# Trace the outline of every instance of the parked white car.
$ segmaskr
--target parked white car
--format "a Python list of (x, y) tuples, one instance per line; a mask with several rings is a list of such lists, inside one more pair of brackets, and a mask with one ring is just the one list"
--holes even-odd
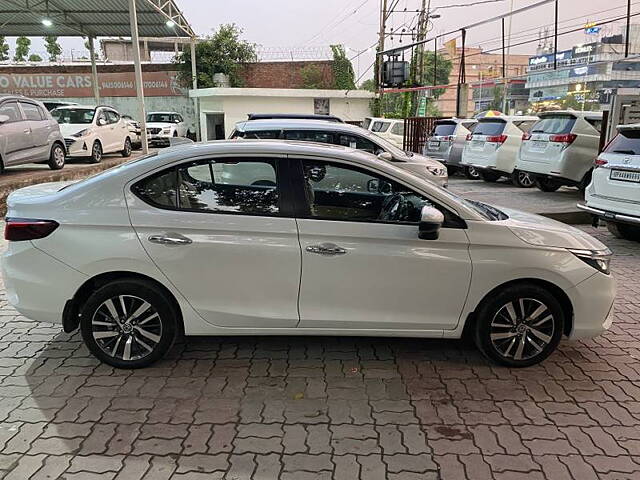
[(171, 138), (178, 137), (187, 137), (189, 133), (187, 125), (181, 114), (174, 112), (151, 112), (147, 114), (146, 121), (147, 139), (150, 144), (169, 145)]
[(443, 186), (448, 186), (448, 176), (446, 168), (439, 161), (421, 155), (403, 151), (392, 143), (363, 128), (353, 125), (321, 120), (279, 119), (272, 120), (255, 120), (238, 122), (230, 136), (233, 139), (281, 139), (305, 141), (346, 146), (371, 153), (378, 156), (380, 160), (393, 163), (419, 176)]
[(130, 134), (131, 141), (134, 148), (138, 148), (142, 145), (141, 136), (141, 130), (140, 123), (131, 116), (129, 115), (122, 115), (122, 119), (127, 123)]
[(640, 241), (640, 124), (618, 126), (619, 132), (596, 159), (591, 181), (586, 189), (585, 196), (586, 204), (578, 204), (578, 207), (591, 213), (597, 218), (605, 220), (610, 231), (617, 237)]
[(423, 155), (440, 160), (446, 165), (449, 175), (452, 175), (455, 171), (459, 170), (463, 171), (466, 177), (470, 179), (475, 179), (479, 178), (479, 174), (473, 167), (461, 165), (462, 155), (467, 137), (471, 132), (477, 123), (476, 119), (449, 118), (435, 121), (434, 129), (430, 134), (425, 143), (423, 150)]
[(85, 157), (92, 163), (97, 163), (101, 161), (104, 154), (120, 152), (124, 158), (130, 156), (132, 149), (132, 143), (128, 123), (124, 121), (116, 110), (107, 106), (65, 106), (54, 109), (51, 114), (60, 126), (60, 130), (65, 140), (68, 157)]
[(404, 119), (393, 119), (373, 117), (366, 117), (364, 124), (368, 130), (389, 141), (401, 149), (404, 148)]
[(576, 186), (583, 190), (590, 182), (594, 159), (598, 153), (602, 116), (602, 112), (578, 111), (555, 111), (540, 113), (540, 119), (531, 128), (529, 132), (523, 133), (516, 168), (516, 170), (529, 173), (540, 190), (547, 192), (555, 191), (563, 185)]
[[(246, 140), (192, 144), (168, 149), (76, 183), (39, 184), (15, 191), (9, 197), (5, 235), (9, 245), (1, 260), (8, 300), (21, 314), (39, 321), (61, 323), (68, 333), (80, 327), (86, 345), (95, 356), (115, 367), (134, 368), (150, 364), (168, 351), (179, 331), (189, 335), (349, 335), (460, 338), (464, 330), (472, 333), (480, 350), (497, 363), (519, 367), (535, 364), (552, 353), (564, 335), (574, 339), (596, 336), (611, 326), (615, 286), (608, 267), (610, 251), (601, 243), (581, 230), (538, 216), (464, 200), (442, 188), (366, 152), (305, 142)], [(233, 175), (240, 168), (271, 169), (275, 185), (250, 185)], [(341, 179), (360, 174), (366, 191)]]
[(515, 185), (522, 187), (533, 187), (533, 181), (526, 172), (520, 172), (515, 167), (523, 133), (528, 131), (539, 118), (535, 116), (497, 116), (481, 118), (467, 138), (462, 156), (461, 164), (466, 167), (474, 167), (485, 181), (494, 182), (504, 176), (510, 178)]

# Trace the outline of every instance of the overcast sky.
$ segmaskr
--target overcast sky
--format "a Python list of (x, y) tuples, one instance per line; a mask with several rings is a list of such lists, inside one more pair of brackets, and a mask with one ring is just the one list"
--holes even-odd
[[(244, 30), (244, 38), (272, 51), (276, 48), (326, 47), (331, 44), (344, 44), (350, 57), (376, 44), (379, 25), (379, 0), (236, 0), (232, 1), (210, 0), (175, 0), (197, 33), (203, 35), (211, 34), (218, 24), (235, 23)], [(467, 4), (480, 0), (431, 0), (431, 8), (442, 17), (433, 21), (432, 32), (447, 32), (509, 11), (510, 0), (500, 0), (493, 3), (459, 8), (437, 8), (453, 4)], [(560, 0), (560, 31), (581, 27), (586, 22), (624, 16), (627, 0)], [(539, 29), (549, 24), (552, 33), (553, 2), (513, 17), (512, 44), (537, 37)], [(467, 44), (487, 49), (500, 48), (500, 22), (472, 29), (467, 33)], [(400, 28), (404, 25), (415, 25), (414, 18), (422, 0), (399, 0), (387, 30)], [(373, 51), (367, 51), (353, 60), (357, 73), (363, 80), (372, 76), (370, 68), (374, 58)], [(560, 37), (560, 49), (595, 39), (581, 32)], [(60, 40), (66, 55), (72, 49), (83, 50), (82, 40), (68, 38)], [(537, 41), (527, 45), (512, 48), (512, 53), (534, 53)], [(513, 0), (515, 9), (536, 3), (539, 0)], [(40, 39), (34, 39), (32, 50), (40, 53), (44, 50)], [(619, 33), (620, 22), (606, 27), (609, 33)], [(387, 40), (386, 47), (400, 45), (399, 36)], [(633, 0), (633, 12), (640, 12), (640, 0)], [(404, 37), (404, 43), (409, 43), (410, 37)]]

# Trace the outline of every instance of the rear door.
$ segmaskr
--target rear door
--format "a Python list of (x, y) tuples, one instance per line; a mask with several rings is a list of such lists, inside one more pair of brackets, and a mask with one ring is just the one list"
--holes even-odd
[(497, 149), (502, 143), (496, 142), (505, 132), (507, 121), (499, 118), (490, 118), (480, 120), (474, 129), (470, 140), (467, 140), (464, 153), (465, 161), (477, 162), (481, 165), (485, 164), (487, 160), (495, 156)]
[(5, 166), (18, 163), (23, 162), (29, 158), (33, 145), (33, 141), (29, 124), (24, 117), (23, 113), (17, 101), (10, 100), (0, 104), (0, 115), (5, 115), (10, 118), (4, 123), (0, 125), (0, 152), (3, 156), (2, 160)]
[(597, 182), (594, 180), (595, 194), (603, 197), (635, 203), (640, 203), (640, 129), (620, 129), (619, 133), (609, 144), (599, 158), (608, 162), (603, 169), (598, 168)]
[(545, 115), (532, 126), (527, 135), (524, 136), (520, 152), (520, 158), (524, 161), (543, 164), (551, 164), (556, 163), (563, 150), (564, 146), (562, 142), (551, 141), (559, 135), (567, 135), (571, 133), (577, 119), (574, 115), (562, 113)]
[(44, 161), (49, 158), (50, 150), (49, 140), (53, 125), (46, 115), (39, 106), (33, 103), (25, 101), (20, 101), (21, 106), (26, 120), (31, 130), (32, 148), (30, 155), (30, 159), (35, 162), (40, 161)]
[(432, 135), (427, 140), (424, 151), (424, 155), (430, 155), (447, 160), (448, 158), (449, 150), (455, 137), (457, 123), (452, 120), (442, 120), (436, 122)]
[(301, 270), (301, 255), (296, 223), (283, 181), (287, 160), (271, 156), (261, 155), (253, 157), (212, 158), (184, 162), (175, 167), (165, 169), (134, 184), (131, 188), (132, 194), (127, 200), (132, 223), (143, 246), (153, 261), (203, 318), (213, 325), (231, 328), (262, 328), (295, 327), (299, 321), (297, 300)]
[(116, 112), (109, 109), (105, 109), (105, 114), (108, 125), (109, 147), (110, 152), (123, 150), (125, 140), (128, 134), (128, 128), (125, 122), (120, 120), (120, 115)]

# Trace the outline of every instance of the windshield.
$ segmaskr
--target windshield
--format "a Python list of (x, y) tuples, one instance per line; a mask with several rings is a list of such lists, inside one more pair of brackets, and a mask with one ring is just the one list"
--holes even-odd
[(52, 111), (51, 114), (56, 121), (61, 124), (92, 124), (95, 113), (95, 109), (80, 109), (58, 108)]
[(576, 121), (575, 117), (568, 115), (555, 115), (553, 116), (546, 116), (542, 118), (534, 124), (529, 133), (567, 134), (570, 133)]
[(146, 121), (149, 122), (172, 123), (173, 123), (173, 115), (168, 113), (152, 113), (147, 115), (147, 117)]
[(506, 125), (506, 122), (497, 120), (493, 120), (491, 121), (480, 121), (476, 126), (473, 131), (473, 135), (482, 135), (493, 136), (502, 134)]
[(605, 153), (617, 153), (631, 155), (640, 155), (640, 129), (621, 129), (619, 133), (609, 144), (605, 149)]
[(450, 136), (454, 134), (456, 127), (456, 122), (444, 122), (442, 123), (437, 123), (434, 130), (433, 135), (436, 136)]

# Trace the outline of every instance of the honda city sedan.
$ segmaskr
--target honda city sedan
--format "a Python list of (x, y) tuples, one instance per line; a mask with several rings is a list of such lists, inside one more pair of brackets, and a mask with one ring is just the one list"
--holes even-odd
[(245, 140), (183, 145), (138, 159), (76, 183), (51, 183), (27, 187), (10, 194), (5, 233), (8, 244), (2, 264), (8, 300), (25, 317), (61, 324), (67, 333), (79, 328), (88, 348), (99, 359), (115, 367), (141, 368), (163, 357), (178, 335), (335, 335), (458, 338), (469, 333), (486, 357), (513, 368), (536, 364), (551, 354), (564, 336), (573, 339), (597, 336), (611, 326), (615, 286), (609, 271), (609, 251), (602, 243), (580, 230), (537, 216), (463, 199), (429, 181), (366, 152), (344, 147), (292, 141)]

